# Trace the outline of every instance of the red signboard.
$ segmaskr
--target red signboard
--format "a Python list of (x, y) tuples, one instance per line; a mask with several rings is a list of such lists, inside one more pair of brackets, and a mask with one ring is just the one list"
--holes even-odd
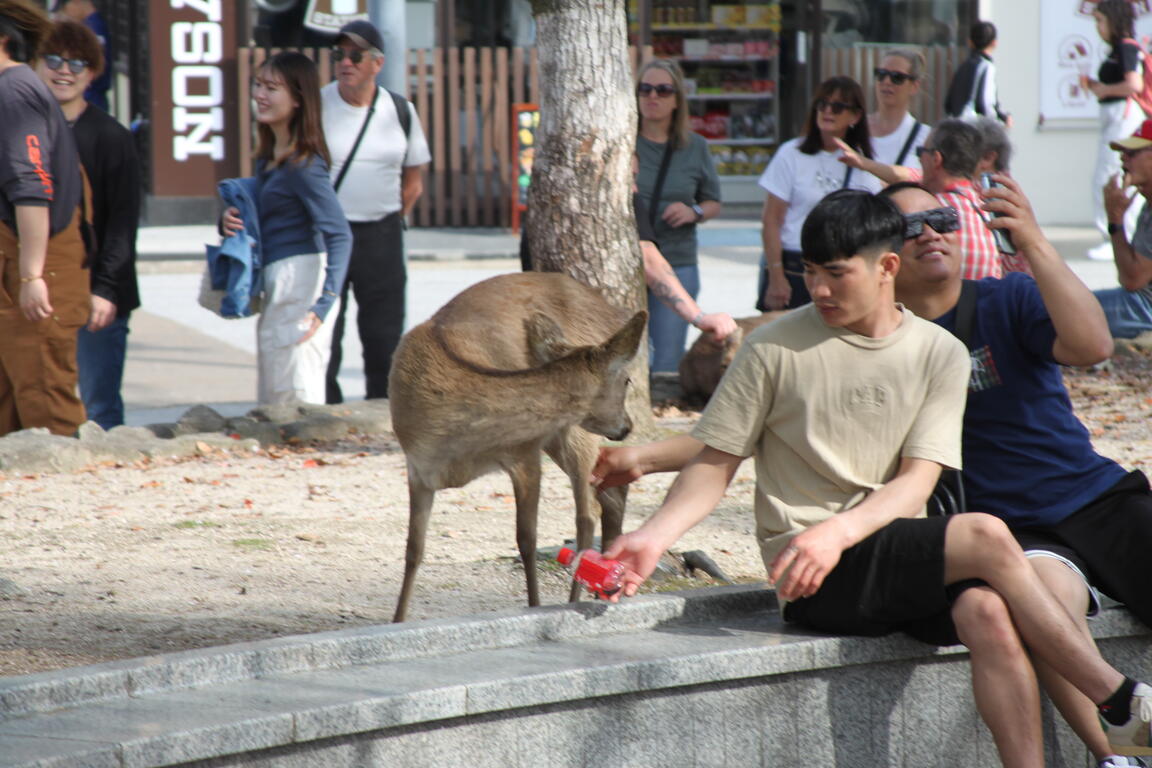
[(247, 5), (223, 0), (164, 0), (149, 5), (151, 114), (152, 188), (155, 195), (165, 197), (190, 197), (215, 196), (217, 180), (238, 174), (238, 146), (234, 119), (237, 98), (236, 67), (237, 34), (237, 8)]

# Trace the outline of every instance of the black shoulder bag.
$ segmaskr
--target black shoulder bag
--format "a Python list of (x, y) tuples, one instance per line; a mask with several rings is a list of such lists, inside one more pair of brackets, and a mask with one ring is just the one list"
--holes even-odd
[(649, 222), (653, 230), (655, 230), (657, 213), (659, 206), (660, 197), (663, 188), (673, 152), (672, 141), (670, 137), (666, 144), (654, 186), (649, 207)]
[(374, 91), (373, 98), (364, 121), (349, 153), (336, 179), (333, 183), (334, 190), (338, 192), (354, 158), (374, 113), (379, 93), (378, 86)]
[[(926, 504), (927, 514), (931, 516), (951, 515), (966, 512), (966, 504), (961, 471), (946, 468), (941, 470), (941, 475)], [(956, 308), (955, 336), (964, 343), (965, 347), (971, 350), (971, 335), (974, 322), (977, 283), (971, 280), (963, 280), (959, 299)]]
[(900, 167), (913, 146), (914, 141), (918, 135), (922, 125), (919, 121), (915, 121), (914, 125), (893, 164)]

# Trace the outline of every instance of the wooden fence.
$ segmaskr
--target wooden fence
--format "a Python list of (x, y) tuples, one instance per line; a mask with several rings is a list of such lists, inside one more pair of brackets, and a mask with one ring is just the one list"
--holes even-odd
[[(914, 98), (911, 111), (922, 123), (934, 124), (944, 117), (943, 103), (953, 72), (968, 55), (968, 48), (962, 47), (928, 46), (923, 47), (902, 45), (898, 47), (922, 51), (927, 64), (919, 93)], [(890, 45), (874, 45), (868, 44), (845, 48), (824, 48), (821, 55), (822, 78), (844, 75), (851, 77), (864, 85), (871, 110), (875, 108), (872, 70), (880, 65), (884, 52), (894, 47)]]

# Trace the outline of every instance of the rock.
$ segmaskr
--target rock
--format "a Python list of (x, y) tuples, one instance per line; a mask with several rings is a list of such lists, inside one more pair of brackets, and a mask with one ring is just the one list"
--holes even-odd
[(177, 422), (181, 433), (186, 434), (214, 432), (219, 432), (223, 430), (226, 422), (225, 418), (213, 409), (205, 405), (196, 405), (186, 411)]
[(273, 423), (266, 421), (259, 421), (249, 416), (229, 418), (224, 429), (225, 433), (230, 436), (237, 435), (241, 438), (248, 438), (257, 440), (261, 446), (267, 447), (281, 442), (283, 438), (280, 427)]
[(158, 423), (146, 425), (145, 429), (149, 430), (155, 437), (166, 439), (171, 439), (180, 434), (178, 423)]
[(11, 433), (0, 440), (0, 470), (26, 472), (73, 472), (93, 463), (93, 453), (77, 439), (50, 434), (47, 429), (37, 428)]
[(345, 421), (335, 416), (318, 414), (314, 416), (286, 424), (282, 428), (282, 434), (287, 442), (327, 441), (342, 439), (349, 434), (349, 426)]
[(137, 441), (142, 442), (154, 439), (157, 437), (153, 431), (147, 427), (134, 427), (123, 425), (114, 428), (106, 433), (109, 438), (114, 440), (133, 441)]
[(250, 411), (246, 415), (258, 421), (270, 422), (280, 424), (288, 423), (297, 420), (301, 415), (301, 404), (297, 403), (258, 406)]
[(87, 421), (80, 425), (77, 431), (77, 438), (82, 442), (100, 443), (107, 439), (107, 434), (103, 428), (95, 422)]

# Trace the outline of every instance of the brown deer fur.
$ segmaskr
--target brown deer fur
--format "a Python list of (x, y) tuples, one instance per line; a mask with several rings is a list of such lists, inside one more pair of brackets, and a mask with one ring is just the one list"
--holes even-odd
[[(461, 486), (486, 473), (504, 469), (510, 476), (516, 501), (516, 537), (526, 576), (529, 606), (540, 604), (534, 563), (542, 449), (566, 472), (574, 489), (578, 549), (591, 546), (596, 522), (590, 510), (589, 474), (597, 455), (598, 440), (592, 433), (623, 440), (632, 427), (624, 408), (628, 363), (634, 355), (646, 325), (646, 312), (629, 314), (606, 303), (596, 291), (562, 274), (526, 273), (500, 276), (478, 283), (456, 296), (428, 321), (408, 331), (398, 347), (390, 376), (390, 405), (395, 433), (407, 456), (410, 514), (404, 578), (394, 620), (405, 620), (416, 572), (422, 560), (427, 524), (437, 489)], [(603, 509), (602, 536), (606, 542), (618, 535), (622, 527), (623, 493), (616, 491), (597, 495)]]

